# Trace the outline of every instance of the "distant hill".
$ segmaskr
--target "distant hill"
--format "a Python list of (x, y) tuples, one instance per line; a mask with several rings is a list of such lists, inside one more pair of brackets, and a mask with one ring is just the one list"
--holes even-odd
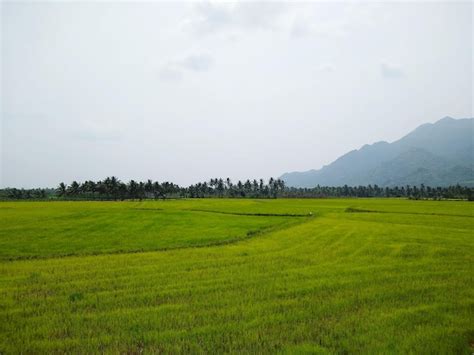
[(340, 186), (347, 185), (352, 186), (374, 184), (381, 186), (392, 186), (417, 185), (444, 186), (456, 184), (474, 186), (474, 118), (456, 119), (446, 117), (433, 124), (429, 123), (420, 126), (402, 138), (392, 143), (378, 142), (371, 145), (365, 145), (360, 149), (349, 152), (328, 165), (318, 170), (286, 173), (281, 176), (287, 185), (297, 187), (332, 186)]

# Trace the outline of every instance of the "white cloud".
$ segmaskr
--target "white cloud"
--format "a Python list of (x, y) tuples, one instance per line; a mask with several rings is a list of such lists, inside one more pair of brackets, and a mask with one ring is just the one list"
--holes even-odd
[(339, 37), (347, 36), (352, 32), (362, 28), (374, 27), (377, 21), (375, 14), (378, 5), (369, 3), (359, 4), (334, 4), (321, 2), (316, 5), (311, 3), (291, 3), (260, 1), (250, 2), (206, 2), (195, 4), (193, 13), (182, 22), (183, 28), (194, 34), (201, 35), (220, 35), (224, 33), (242, 34), (257, 31), (265, 31), (280, 32), (286, 34), (291, 38), (298, 38), (310, 36)]
[(180, 67), (194, 71), (200, 72), (209, 70), (213, 64), (213, 60), (210, 55), (202, 54), (197, 55), (190, 55), (184, 58), (176, 64)]
[(225, 31), (243, 31), (261, 29), (271, 30), (279, 27), (280, 20), (288, 14), (290, 10), (285, 3), (263, 2), (257, 2), (206, 2), (196, 4), (194, 14), (183, 22), (185, 28), (194, 33), (201, 34), (214, 34)]
[(294, 38), (305, 37), (310, 34), (311, 30), (311, 29), (307, 22), (305, 21), (299, 21), (295, 20), (290, 30), (290, 37)]
[(195, 54), (191, 55), (188, 55), (178, 59), (167, 62), (161, 69), (159, 76), (163, 81), (173, 82), (180, 81), (184, 77), (185, 71), (200, 72), (204, 72), (209, 70), (212, 68), (214, 61), (211, 55), (205, 54)]
[(336, 68), (335, 67), (333, 64), (329, 63), (325, 63), (320, 65), (319, 65), (317, 69), (318, 71), (323, 72), (329, 73), (334, 72)]
[(405, 75), (404, 74), (404, 73), (401, 67), (401, 66), (392, 63), (384, 62), (381, 65), (381, 73), (383, 77), (388, 78), (399, 78)]
[(168, 82), (174, 82), (179, 81), (181, 80), (183, 75), (182, 74), (181, 70), (179, 68), (175, 68), (171, 63), (168, 63), (160, 70), (159, 77), (162, 80)]
[(358, 4), (345, 3), (341, 4), (335, 4), (323, 2), (313, 3), (292, 3), (261, 1), (227, 2), (219, 2), (201, 2), (194, 5), (191, 15), (180, 22), (185, 31), (201, 36), (214, 35), (220, 36), (230, 34), (233, 38), (257, 31), (278, 32), (294, 39), (311, 36), (332, 37), (344, 37), (349, 35), (353, 32), (363, 28), (374, 27), (379, 19), (374, 15), (379, 5), (370, 3)]

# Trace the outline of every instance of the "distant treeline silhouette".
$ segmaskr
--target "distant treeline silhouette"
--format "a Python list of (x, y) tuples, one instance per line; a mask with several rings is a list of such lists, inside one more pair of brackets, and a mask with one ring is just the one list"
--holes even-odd
[(463, 199), (474, 200), (474, 188), (457, 185), (445, 187), (432, 187), (421, 184), (420, 186), (380, 187), (376, 185), (360, 186), (343, 186), (339, 187), (317, 186), (313, 188), (304, 188), (286, 187), (283, 180), (271, 178), (266, 183), (263, 179), (240, 181), (234, 183), (229, 179), (216, 178), (206, 182), (202, 182), (185, 187), (169, 182), (160, 183), (155, 181), (138, 182), (134, 180), (125, 183), (113, 176), (100, 181), (86, 181), (82, 183), (75, 181), (68, 185), (62, 183), (55, 189), (22, 189), (12, 188), (0, 189), (0, 199), (7, 200), (43, 200), (52, 199), (75, 200), (131, 200), (181, 198), (207, 198), (212, 197), (225, 198), (315, 198), (370, 197), (401, 197), (415, 199)]

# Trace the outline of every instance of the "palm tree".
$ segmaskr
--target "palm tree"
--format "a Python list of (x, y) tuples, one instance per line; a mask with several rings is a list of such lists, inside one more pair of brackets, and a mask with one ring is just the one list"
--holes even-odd
[(239, 180), (237, 184), (237, 191), (240, 196), (243, 197), (245, 196), (245, 191), (244, 191), (242, 182)]
[(118, 199), (118, 189), (120, 181), (114, 176), (113, 175), (110, 179), (110, 192), (113, 199)]
[(276, 192), (275, 187), (275, 182), (273, 178), (274, 177), (270, 177), (269, 182), (269, 186), (270, 194), (272, 197), (276, 197), (275, 192)]
[(128, 190), (129, 196), (132, 200), (133, 199), (137, 198), (138, 192), (138, 185), (134, 180), (130, 180), (130, 181), (128, 184)]
[(228, 196), (232, 195), (233, 185), (230, 178), (228, 176), (226, 179), (226, 185), (224, 190), (226, 191), (226, 195)]
[(246, 195), (249, 195), (251, 192), (252, 188), (252, 184), (248, 178), (244, 184), (244, 188)]
[(162, 193), (161, 185), (157, 181), (153, 183), (153, 195), (155, 199), (156, 199), (163, 194)]
[(145, 183), (141, 182), (139, 182), (138, 187), (138, 195), (140, 202), (145, 196)]
[(80, 186), (78, 182), (77, 181), (73, 181), (70, 186), (69, 186), (67, 190), (68, 194), (72, 196), (77, 197), (79, 193), (79, 188)]
[(60, 197), (64, 197), (66, 194), (66, 188), (67, 188), (65, 184), (63, 183), (65, 182), (61, 182), (58, 187), (57, 190), (58, 194)]
[(254, 179), (252, 183), (252, 188), (254, 196), (257, 196), (258, 194), (258, 187), (259, 187), (258, 183), (256, 179)]
[(217, 182), (217, 190), (220, 198), (221, 197), (222, 197), (224, 190), (224, 183), (222, 179), (220, 177)]
[(153, 192), (153, 184), (152, 180), (148, 179), (146, 183), (145, 184), (144, 188), (145, 192), (147, 198), (152, 196)]
[(281, 179), (277, 179), (277, 185), (279, 192), (283, 193), (285, 190), (285, 182)]
[(261, 177), (259, 180), (259, 197), (262, 197), (264, 192), (264, 181)]

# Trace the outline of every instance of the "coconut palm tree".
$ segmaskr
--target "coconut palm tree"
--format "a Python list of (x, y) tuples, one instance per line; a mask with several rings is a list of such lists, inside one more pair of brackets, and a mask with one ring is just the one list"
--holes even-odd
[(61, 182), (58, 187), (57, 190), (57, 192), (60, 197), (64, 197), (66, 194), (66, 190), (67, 188), (64, 182)]

